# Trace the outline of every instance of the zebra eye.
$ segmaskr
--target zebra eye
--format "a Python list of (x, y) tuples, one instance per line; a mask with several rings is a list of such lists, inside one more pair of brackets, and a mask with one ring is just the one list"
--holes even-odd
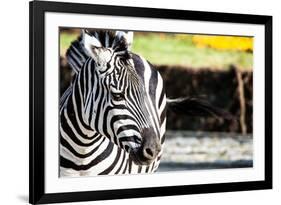
[(108, 70), (111, 66), (110, 63), (107, 63), (107, 68)]
[(124, 94), (122, 93), (113, 93), (112, 91), (112, 94), (113, 100), (118, 101), (120, 101), (124, 99)]
[(130, 147), (127, 145), (124, 146), (124, 147), (127, 152), (129, 151)]
[(92, 45), (91, 47), (91, 51), (96, 55), (97, 55), (99, 47), (95, 46)]

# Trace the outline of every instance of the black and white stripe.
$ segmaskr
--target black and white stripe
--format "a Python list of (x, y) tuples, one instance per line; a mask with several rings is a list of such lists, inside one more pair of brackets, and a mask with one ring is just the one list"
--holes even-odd
[(67, 52), (67, 59), (69, 64), (75, 72), (72, 83), (61, 98), (60, 107), (60, 176), (79, 176), (109, 174), (148, 173), (156, 171), (158, 167), (163, 148), (166, 119), (166, 98), (162, 79), (158, 71), (142, 57), (130, 52), (131, 36), (128, 32), (118, 31), (99, 31), (87, 29), (83, 31), (82, 35), (75, 41), (71, 45)]

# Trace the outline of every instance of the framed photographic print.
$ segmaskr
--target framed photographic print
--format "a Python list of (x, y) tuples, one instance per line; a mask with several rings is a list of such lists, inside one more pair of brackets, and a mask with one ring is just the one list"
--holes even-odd
[(272, 189), (272, 17), (268, 16), (160, 9), (34, 1), (30, 5), (30, 184), (30, 203), (34, 204), (130, 198), (220, 192), (265, 189)]

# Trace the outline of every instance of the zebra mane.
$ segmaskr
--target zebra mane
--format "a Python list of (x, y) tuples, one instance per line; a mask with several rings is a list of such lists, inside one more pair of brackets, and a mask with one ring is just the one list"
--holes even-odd
[[(130, 55), (128, 50), (130, 45), (124, 37), (119, 35), (121, 32), (126, 33), (122, 31), (101, 30), (91, 29), (85, 29), (84, 31), (89, 35), (95, 37), (103, 47), (110, 48), (111, 48), (116, 52), (122, 53), (123, 58), (122, 58), (125, 63), (126, 63), (129, 58), (130, 60)], [(68, 62), (70, 66), (76, 74), (81, 70), (81, 68), (86, 61), (89, 57), (83, 43), (83, 38), (82, 33), (76, 40), (72, 42), (66, 53), (66, 57)]]
[(119, 31), (105, 30), (89, 29), (85, 29), (85, 31), (88, 35), (93, 36), (97, 39), (99, 40), (100, 44), (104, 47), (108, 48), (112, 48), (115, 51), (124, 51), (128, 50), (129, 45), (124, 37), (125, 36), (122, 36), (120, 37), (117, 32)]
[(83, 65), (89, 57), (86, 53), (83, 47), (82, 40), (82, 36), (80, 35), (76, 40), (72, 42), (66, 53), (66, 57), (68, 62), (70, 66), (76, 74), (78, 73)]

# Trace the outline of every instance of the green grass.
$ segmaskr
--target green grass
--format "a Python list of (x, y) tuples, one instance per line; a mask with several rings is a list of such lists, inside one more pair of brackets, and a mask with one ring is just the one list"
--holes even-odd
[(76, 40), (78, 36), (78, 34), (74, 33), (61, 32), (60, 35), (60, 55), (63, 56), (64, 56), (66, 52), (72, 41)]
[(151, 62), (155, 64), (168, 65), (174, 65), (189, 66), (195, 68), (199, 68), (206, 67), (223, 69), (224, 68), (228, 68), (231, 64), (243, 69), (251, 69), (252, 67), (253, 57), (252, 53), (239, 51), (221, 51), (211, 48), (199, 48), (195, 46), (192, 42), (192, 37), (190, 34), (183, 39), (176, 38), (172, 35), (167, 35), (163, 38), (159, 38), (157, 34), (149, 34), (144, 36), (136, 34), (134, 37), (133, 49), (132, 47), (133, 52), (138, 53)]
[[(201, 68), (206, 67), (216, 69), (227, 69), (230, 65), (234, 65), (242, 69), (252, 69), (253, 63), (253, 57), (252, 53), (248, 52), (238, 51), (221, 51), (211, 48), (200, 48), (195, 46), (192, 41), (192, 35), (186, 35), (181, 38), (175, 38), (173, 34), (159, 36), (159, 34), (153, 33), (143, 35), (142, 33), (135, 33), (132, 51), (142, 56), (154, 64), (163, 65), (176, 65), (190, 67), (195, 68)], [(60, 54), (63, 56), (65, 53), (71, 42), (77, 38), (77, 33), (70, 33), (62, 32), (60, 38)]]

